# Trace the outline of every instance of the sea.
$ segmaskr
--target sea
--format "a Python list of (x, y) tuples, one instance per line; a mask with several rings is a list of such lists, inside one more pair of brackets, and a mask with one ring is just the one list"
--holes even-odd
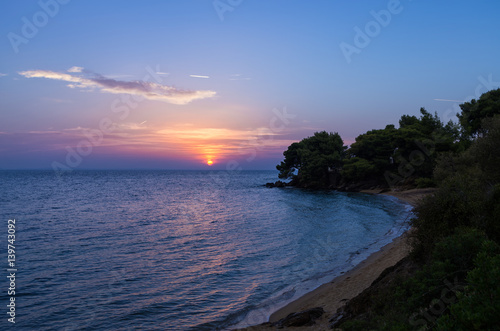
[[(406, 230), (411, 213), (410, 206), (391, 196), (286, 188), (267, 188), (264, 183), (277, 181), (277, 171), (244, 171), (76, 170), (62, 174), (47, 170), (2, 170), (0, 174), (0, 262), (1, 267), (0, 310), (0, 330), (12, 325), (10, 301), (14, 298), (15, 327), (24, 330), (226, 330), (265, 322), (274, 311), (353, 267)], [(11, 273), (15, 274), (13, 295), (9, 289), (12, 283)], [(15, 241), (8, 242), (8, 234), (15, 234)]]

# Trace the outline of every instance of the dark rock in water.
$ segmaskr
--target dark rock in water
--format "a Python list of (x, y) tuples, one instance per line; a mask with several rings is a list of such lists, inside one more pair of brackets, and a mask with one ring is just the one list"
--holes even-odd
[(271, 183), (266, 183), (266, 187), (272, 188), (273, 187), (284, 187), (288, 185), (285, 182), (281, 181), (276, 181), (275, 183), (269, 182)]
[(300, 312), (290, 314), (286, 317), (272, 324), (278, 327), (288, 327), (309, 326), (315, 324), (315, 320), (322, 316), (325, 312), (323, 308), (319, 307), (314, 308)]

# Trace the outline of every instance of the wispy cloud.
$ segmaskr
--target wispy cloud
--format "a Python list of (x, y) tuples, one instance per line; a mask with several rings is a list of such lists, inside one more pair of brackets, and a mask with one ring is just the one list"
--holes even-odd
[(229, 76), (229, 80), (233, 81), (240, 80), (251, 80), (251, 78), (247, 77), (243, 77), (243, 75), (241, 74), (232, 74), (230, 75)]
[(190, 77), (197, 78), (203, 78), (207, 79), (211, 77), (204, 75), (190, 75)]
[(459, 100), (447, 99), (443, 99), (435, 98), (437, 99), (432, 99), (436, 101), (449, 102), (463, 102), (463, 100)]
[(70, 100), (68, 100), (56, 98), (43, 97), (42, 100), (43, 100), (56, 103), (72, 103), (72, 101)]
[(119, 74), (113, 74), (109, 75), (109, 74), (105, 76), (108, 78), (114, 78), (112, 79), (121, 78), (127, 78), (134, 77), (133, 75)]
[(7, 74), (1, 73), (0, 72), (0, 77), (7, 76)]
[(74, 66), (72, 67), (66, 71), (73, 73), (77, 73), (82, 72), (84, 68), (82, 67)]
[(69, 82), (68, 87), (72, 88), (95, 89), (105, 93), (120, 94), (129, 94), (141, 96), (147, 99), (182, 105), (189, 103), (194, 100), (209, 98), (215, 96), (216, 92), (208, 90), (184, 90), (173, 87), (145, 81), (123, 81), (110, 78), (87, 70), (81, 67), (73, 67), (68, 70), (68, 73), (50, 71), (46, 70), (32, 70), (19, 72), (20, 75), (29, 78), (44, 78)]

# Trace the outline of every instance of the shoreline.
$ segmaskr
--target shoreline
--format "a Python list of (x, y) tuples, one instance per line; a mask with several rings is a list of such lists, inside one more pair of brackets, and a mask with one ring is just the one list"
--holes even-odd
[[(392, 242), (384, 246), (379, 250), (373, 253), (353, 268), (341, 275), (298, 298), (271, 314), (269, 322), (273, 323), (276, 322), (292, 313), (299, 312), (318, 307), (322, 307), (325, 312), (321, 317), (317, 319), (315, 324), (311, 326), (294, 327), (294, 330), (329, 329), (329, 320), (337, 311), (341, 307), (349, 300), (355, 297), (372, 284), (385, 269), (394, 265), (408, 255), (410, 248), (407, 242), (406, 231), (401, 236), (394, 238)], [(380, 192), (380, 190), (364, 190), (359, 193), (374, 194), (382, 194), (395, 197), (405, 202), (413, 207), (415, 207), (420, 199), (434, 191), (434, 189), (412, 189), (404, 191), (396, 191)], [(266, 324), (261, 324), (244, 328), (237, 330), (244, 330), (251, 331), (275, 329), (277, 327)]]

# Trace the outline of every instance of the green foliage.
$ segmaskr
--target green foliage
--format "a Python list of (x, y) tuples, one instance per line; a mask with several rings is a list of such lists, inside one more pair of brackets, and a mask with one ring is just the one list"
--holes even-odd
[(415, 181), (417, 188), (424, 188), (435, 187), (435, 183), (433, 179), (429, 178), (417, 178)]
[(345, 180), (350, 181), (362, 180), (371, 176), (376, 172), (376, 166), (367, 160), (359, 157), (354, 157), (347, 159), (344, 163), (343, 169), (342, 171), (342, 175)]
[(439, 190), (435, 192), (433, 196), (429, 196), (418, 206), (414, 210), (417, 217), (412, 220), (412, 226), (417, 229), (413, 233), (414, 239), (413, 256), (424, 259), (433, 247), (434, 243), (451, 234), (455, 228), (462, 226), (476, 227), (482, 229), (485, 227), (481, 225), (483, 218), (482, 210), (484, 206), (483, 193), (483, 188), (480, 182), (473, 172), (457, 175), (441, 184)]
[[(369, 131), (357, 137), (355, 141), (348, 150), (348, 158), (344, 165), (342, 173), (345, 180), (354, 182), (369, 179), (376, 179), (383, 184), (384, 178), (390, 186), (400, 184), (420, 177), (431, 178), (437, 157), (441, 153), (456, 149), (456, 143), (459, 137), (459, 128), (451, 122), (445, 125), (436, 114), (432, 115), (423, 108), (420, 108), (421, 117), (403, 115), (399, 122), (400, 128), (396, 129), (393, 125), (388, 125), (385, 129)], [(430, 181), (420, 183), (430, 185)]]
[(412, 222), (417, 231), (414, 232), (415, 239), (414, 255), (424, 258), (432, 248), (434, 243), (446, 236), (451, 234), (455, 228), (462, 226), (474, 227), (488, 233), (491, 239), (500, 240), (500, 167), (500, 116), (483, 120), (483, 127), (488, 129), (482, 137), (476, 139), (468, 150), (457, 156), (449, 154), (442, 155), (434, 172), (434, 177), (440, 189), (433, 196), (429, 197), (414, 210), (417, 216)]
[[(298, 143), (294, 143), (283, 153), (285, 158), (277, 167), (280, 172), (279, 177), (284, 179), (293, 178), (302, 186), (317, 187), (327, 187), (330, 183), (330, 173), (335, 171), (341, 167), (345, 152), (346, 147), (343, 146), (343, 141), (338, 133), (329, 133), (324, 131), (317, 132), (311, 137), (306, 138)], [(299, 171), (296, 176), (295, 171)]]
[[(277, 167), (281, 179), (293, 179), (297, 185), (312, 187), (327, 187), (333, 184), (330, 178), (330, 171), (341, 175), (344, 183), (357, 183), (369, 180), (369, 182), (392, 186), (404, 182), (411, 182), (420, 177), (431, 179), (437, 156), (441, 153), (456, 150), (459, 136), (459, 128), (451, 122), (445, 125), (436, 114), (432, 115), (423, 108), (420, 108), (421, 117), (403, 115), (399, 122), (400, 128), (396, 129), (394, 125), (388, 125), (382, 130), (372, 130), (358, 136), (347, 152), (338, 133), (317, 132), (312, 136), (290, 145), (284, 153), (284, 159)], [(420, 185), (428, 186), (432, 184), (429, 180), (425, 181), (420, 180)]]
[(369, 178), (378, 178), (382, 181), (384, 171), (392, 167), (392, 162), (394, 154), (397, 131), (393, 125), (388, 125), (384, 130), (373, 130), (361, 135), (357, 137), (355, 142), (350, 147), (348, 151), (349, 156), (344, 165), (342, 173), (346, 180), (355, 182)]
[(280, 171), (279, 178), (286, 179), (294, 177), (294, 172), (301, 167), (301, 161), (299, 157), (299, 150), (301, 147), (300, 143), (292, 143), (288, 148), (283, 154), (285, 158), (276, 168)]
[(487, 118), (492, 117), (495, 115), (500, 114), (500, 89), (496, 89), (485, 93), (477, 100), (474, 99), (469, 102), (466, 102), (460, 105), (462, 112), (457, 115), (462, 126), (464, 135), (467, 140), (475, 137), (484, 133), (484, 128), (482, 125), (482, 121)]
[(364, 310), (341, 325), (344, 330), (417, 330), (433, 328), (440, 330), (467, 330), (500, 329), (500, 289), (498, 285), (500, 278), (500, 236), (500, 89), (483, 94), (479, 99), (460, 105), (462, 112), (458, 115), (461, 127), (452, 122), (442, 123), (438, 117), (421, 108), (421, 117), (403, 115), (399, 121), (399, 129), (390, 124), (381, 130), (372, 130), (358, 136), (347, 152), (338, 133), (319, 132), (292, 145), (284, 152), (284, 160), (277, 166), (280, 178), (292, 178), (299, 186), (318, 187), (330, 187), (332, 174), (341, 174), (344, 181), (355, 183), (366, 180), (381, 182), (389, 178), (391, 184), (414, 182), (419, 187), (439, 186), (434, 194), (425, 198), (414, 210), (416, 216), (411, 222), (413, 227), (410, 237), (412, 245), (411, 253), (413, 269), (417, 263), (421, 267), (409, 276), (405, 274), (393, 276), (384, 286), (376, 286), (363, 301), (368, 308), (357, 302), (357, 309)]
[[(414, 248), (411, 255), (421, 261), (433, 261), (426, 264), (439, 262), (444, 264), (452, 262), (457, 268), (458, 278), (467, 272), (464, 282), (466, 286), (456, 293), (456, 298), (445, 314), (438, 319), (436, 329), (441, 330), (471, 330), (494, 329), (499, 325), (500, 307), (500, 291), (497, 283), (500, 278), (500, 248), (497, 243), (500, 239), (500, 158), (500, 116), (483, 119), (481, 126), (483, 134), (475, 139), (469, 149), (459, 155), (447, 154), (441, 157), (434, 173), (440, 189), (433, 196), (429, 197), (415, 210), (418, 217), (413, 220), (414, 232)], [(452, 231), (464, 226), (486, 233), (489, 240), (471, 237), (449, 237)], [(450, 238), (465, 248), (461, 250)], [(481, 249), (478, 255), (477, 244), (481, 243)], [(436, 247), (432, 256), (429, 253), (432, 247)], [(474, 266), (470, 265), (471, 257), (474, 258)], [(427, 285), (422, 287), (421, 291), (426, 290)], [(427, 291), (433, 290), (428, 286)]]
[(402, 116), (400, 123), (400, 128), (398, 134), (398, 157), (399, 161), (404, 160), (408, 162), (413, 166), (414, 170), (411, 175), (415, 177), (431, 177), (436, 161), (437, 156), (441, 153), (454, 150), (455, 144), (459, 137), (459, 128), (451, 121), (446, 124), (442, 123), (437, 114), (432, 115), (422, 107), (420, 110), (421, 116), (418, 120), (416, 117)]
[(451, 306), (449, 314), (443, 315), (437, 322), (436, 330), (489, 330), (498, 329), (500, 324), (500, 287), (497, 285), (500, 278), (500, 247), (495, 242), (487, 241), (483, 243), (482, 251), (477, 256), (475, 260), (475, 268), (467, 274), (467, 286), (457, 295), (458, 301)]
[(489, 118), (483, 120), (481, 126), (483, 129), (484, 135), (475, 141), (468, 152), (470, 159), (474, 160), (476, 163), (488, 178), (488, 182), (500, 183), (500, 115), (496, 115), (495, 117)]
[(403, 302), (410, 317), (409, 322), (411, 326), (432, 326), (440, 316), (444, 314), (452, 304), (457, 303), (457, 294), (465, 288), (468, 272), (474, 268), (474, 261), (484, 244), (487, 240), (485, 234), (477, 230), (469, 228), (460, 228), (452, 235), (439, 242), (432, 253), (431, 258), (415, 275), (403, 283), (400, 287), (398, 300)]
[[(423, 110), (421, 118), (405, 115), (400, 119), (400, 128), (396, 134), (398, 151), (394, 154), (406, 160), (414, 168), (411, 175), (424, 175), (414, 181), (419, 186), (426, 186), (432, 183), (428, 170), (433, 172), (433, 182), (438, 185), (438, 190), (414, 209), (416, 216), (412, 221), (413, 230), (410, 236), (412, 247), (411, 258), (422, 266), (407, 279), (400, 277), (370, 293), (368, 311), (358, 311), (352, 320), (346, 322), (340, 326), (347, 330), (385, 329), (390, 330), (420, 330), (425, 329), (448, 330), (500, 330), (500, 288), (498, 284), (500, 277), (500, 238), (500, 114), (500, 89), (484, 94), (478, 102), (474, 100), (461, 106), (463, 111), (460, 117), (462, 132), (468, 134), (467, 141), (458, 142), (458, 128), (452, 124), (443, 125), (438, 119)], [(425, 152), (425, 161), (418, 165), (410, 160), (412, 151), (419, 142), (424, 144), (420, 151)], [(374, 164), (354, 160), (353, 165), (361, 164), (360, 170)], [(433, 138), (426, 140), (426, 136)]]
[(488, 177), (488, 182), (500, 183), (500, 167), (497, 166), (500, 162), (500, 114), (491, 118), (487, 118), (483, 120), (481, 125), (484, 129), (484, 134), (473, 141), (468, 150), (459, 154), (449, 153), (445, 153), (441, 154), (437, 161), (437, 164), (434, 170), (434, 178), (438, 184), (442, 183), (445, 179), (452, 177), (458, 173), (464, 173), (476, 167), (475, 171), (479, 170), (482, 175)]
[[(496, 275), (483, 279), (480, 274), (486, 270), (477, 270), (478, 262), (487, 247), (489, 252), (498, 250), (498, 245), (488, 240), (485, 234), (478, 230), (469, 228), (459, 228), (451, 235), (437, 243), (428, 261), (419, 270), (409, 277), (396, 277), (384, 287), (379, 288), (369, 296), (371, 301), (370, 310), (364, 312), (352, 320), (344, 322), (340, 327), (345, 330), (419, 330), (433, 327), (448, 320), (445, 316), (454, 309), (459, 310), (454, 306), (462, 307), (461, 301), (462, 293), (469, 293), (472, 286), (476, 286), (470, 293), (476, 294), (478, 288), (475, 284), (483, 284), (482, 288), (491, 292), (481, 294), (481, 298), (491, 293)], [(467, 316), (474, 312), (473, 305), (478, 303), (474, 302), (464, 308), (463, 315)], [(487, 261), (484, 267), (492, 267), (491, 263)], [(481, 313), (491, 319), (491, 314)], [(449, 330), (456, 329), (456, 325), (452, 326)], [(489, 301), (485, 301), (490, 308)]]

